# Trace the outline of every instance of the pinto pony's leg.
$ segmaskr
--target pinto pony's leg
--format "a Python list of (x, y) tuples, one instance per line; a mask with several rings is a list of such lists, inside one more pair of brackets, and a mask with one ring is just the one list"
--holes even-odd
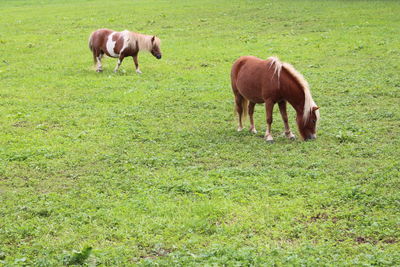
[(295, 136), (291, 131), (288, 123), (288, 119), (286, 107), (286, 101), (282, 101), (278, 103), (281, 115), (284, 123), (285, 131), (285, 136), (290, 139), (294, 139), (295, 137)]
[(92, 52), (93, 54), (94, 65), (97, 65), (97, 56), (95, 52), (95, 51)]
[(136, 68), (136, 71), (139, 75), (140, 74), (142, 73), (139, 68), (138, 61), (137, 56), (138, 58), (137, 54), (133, 56), (134, 63)]
[(100, 55), (99, 54), (96, 58), (97, 62), (97, 67), (96, 71), (98, 72), (102, 72), (103, 71), (102, 69), (102, 65), (101, 60), (102, 56)]
[(269, 142), (273, 142), (273, 138), (271, 132), (271, 127), (273, 120), (272, 116), (273, 110), (274, 102), (267, 100), (266, 102), (265, 100), (266, 117), (267, 123), (267, 127), (264, 139)]
[(104, 71), (102, 69), (101, 57), (102, 59), (103, 54), (97, 50), (93, 50), (93, 54), (94, 60), (96, 64), (96, 72), (100, 72)]
[(120, 55), (118, 59), (117, 64), (114, 70), (115, 74), (117, 72), (120, 66), (121, 65), (124, 58), (124, 56)]
[(256, 134), (257, 132), (256, 127), (255, 129), (253, 114), (254, 114), (254, 110), (256, 103), (252, 102), (249, 102), (248, 108), (248, 112), (250, 121), (250, 132)]

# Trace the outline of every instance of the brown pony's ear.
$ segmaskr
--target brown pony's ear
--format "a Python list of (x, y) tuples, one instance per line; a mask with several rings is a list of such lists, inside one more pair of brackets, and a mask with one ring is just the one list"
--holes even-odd
[(315, 106), (311, 109), (314, 111), (318, 110), (320, 108), (317, 106)]
[(155, 40), (155, 36), (153, 36), (151, 40), (151, 41), (153, 44)]

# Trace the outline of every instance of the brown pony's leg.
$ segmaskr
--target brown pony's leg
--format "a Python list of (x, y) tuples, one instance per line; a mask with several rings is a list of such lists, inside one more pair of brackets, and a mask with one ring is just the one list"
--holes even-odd
[(273, 142), (273, 138), (271, 132), (271, 125), (273, 121), (272, 115), (273, 111), (273, 107), (275, 103), (273, 101), (267, 100), (266, 102), (265, 100), (265, 104), (267, 123), (267, 127), (266, 131), (265, 136), (266, 141), (271, 142)]
[(121, 54), (118, 59), (117, 64), (114, 70), (115, 74), (117, 72), (120, 66), (121, 65), (124, 58), (123, 54), (122, 56)]
[(248, 109), (249, 116), (250, 122), (250, 132), (255, 134), (256, 132), (257, 134), (257, 130), (255, 128), (253, 116), (254, 112), (254, 110), (256, 103), (252, 102), (249, 102)]
[(295, 136), (291, 131), (288, 123), (288, 119), (286, 107), (286, 101), (282, 101), (278, 103), (280, 111), (284, 124), (285, 129), (285, 133), (286, 137), (290, 139), (294, 139), (295, 137)]
[(141, 74), (142, 73), (139, 68), (138, 61), (137, 57), (139, 56), (137, 54), (133, 56), (134, 63), (136, 68), (136, 72), (139, 74)]

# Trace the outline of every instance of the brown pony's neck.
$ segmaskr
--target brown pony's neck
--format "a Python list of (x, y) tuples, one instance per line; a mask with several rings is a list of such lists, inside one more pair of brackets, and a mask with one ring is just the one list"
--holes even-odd
[(281, 82), (281, 89), (283, 92), (285, 100), (291, 104), (296, 111), (297, 115), (299, 115), (303, 116), (304, 111), (305, 95), (303, 87), (294, 78), (285, 68), (282, 68), (281, 78), (282, 79), (280, 80), (285, 82)]

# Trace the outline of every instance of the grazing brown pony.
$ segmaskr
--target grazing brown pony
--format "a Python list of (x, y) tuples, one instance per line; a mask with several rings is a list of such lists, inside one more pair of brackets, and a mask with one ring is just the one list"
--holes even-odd
[(93, 54), (94, 62), (97, 66), (97, 72), (102, 72), (102, 67), (101, 60), (104, 54), (111, 57), (118, 58), (117, 64), (114, 70), (116, 72), (125, 57), (132, 56), (135, 64), (137, 73), (142, 73), (139, 68), (137, 57), (139, 52), (143, 50), (151, 52), (152, 55), (158, 59), (161, 59), (160, 40), (157, 36), (145, 35), (125, 30), (121, 32), (117, 32), (109, 29), (99, 29), (92, 33), (89, 38), (89, 47)]
[(256, 103), (265, 103), (267, 122), (267, 127), (265, 135), (265, 139), (270, 142), (274, 142), (271, 133), (272, 115), (274, 103), (278, 103), (281, 115), (283, 119), (285, 128), (285, 136), (291, 139), (295, 138), (289, 127), (286, 106), (286, 102), (290, 103), (296, 111), (297, 115), (296, 119), (299, 131), (304, 140), (312, 139), (316, 139), (316, 128), (319, 117), (319, 108), (312, 99), (308, 84), (301, 74), (294, 69), (290, 64), (282, 63), (277, 57), (270, 57), (266, 61), (252, 56), (242, 56), (233, 64), (231, 74), (231, 82), (235, 100), (239, 123), (238, 132), (243, 129), (242, 122), (248, 112), (250, 119), (250, 132), (256, 133), (253, 117), (254, 109)]

